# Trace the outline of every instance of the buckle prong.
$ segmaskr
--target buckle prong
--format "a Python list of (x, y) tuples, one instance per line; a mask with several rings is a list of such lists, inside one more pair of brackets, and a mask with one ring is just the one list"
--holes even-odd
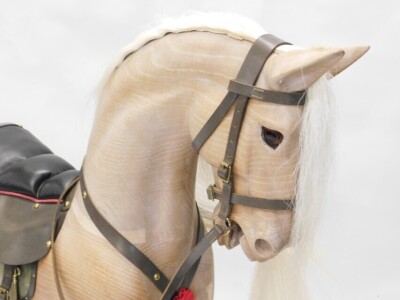
[(224, 222), (225, 228), (225, 233), (224, 231), (223, 236), (229, 235), (231, 232), (231, 230), (233, 227), (230, 219), (227, 217)]

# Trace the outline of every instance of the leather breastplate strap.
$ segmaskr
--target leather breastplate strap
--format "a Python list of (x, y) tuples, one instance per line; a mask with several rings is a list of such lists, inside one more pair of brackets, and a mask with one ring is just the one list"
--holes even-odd
[[(82, 167), (80, 178), (81, 191), (85, 207), (92, 221), (105, 238), (124, 256), (139, 269), (143, 272), (150, 281), (163, 293), (169, 283), (168, 279), (158, 267), (142, 252), (138, 248), (132, 244), (113, 227), (100, 213), (94, 205), (87, 188), (85, 181)], [(180, 280), (177, 289), (181, 287), (188, 288), (192, 281), (200, 261), (199, 258), (193, 262)], [(204, 225), (197, 207), (198, 225), (196, 240), (196, 245), (204, 235)]]

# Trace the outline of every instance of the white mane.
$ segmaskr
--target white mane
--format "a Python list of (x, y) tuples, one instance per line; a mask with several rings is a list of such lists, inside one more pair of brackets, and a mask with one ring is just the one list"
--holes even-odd
[(225, 34), (233, 38), (240, 40), (247, 40), (253, 42), (260, 36), (266, 32), (260, 25), (253, 21), (242, 16), (230, 13), (222, 13), (218, 12), (208, 13), (193, 12), (184, 15), (179, 18), (165, 18), (160, 21), (158, 25), (142, 33), (131, 43), (122, 48), (114, 59), (106, 73), (100, 87), (100, 91), (113, 72), (123, 61), (128, 54), (135, 52), (148, 43), (154, 40), (159, 39), (169, 33), (177, 33), (193, 31), (209, 32), (221, 34)]
[(252, 299), (277, 300), (311, 300), (307, 287), (307, 268), (309, 263), (315, 256), (314, 243), (324, 209), (324, 204), (328, 198), (329, 184), (331, 178), (333, 159), (335, 119), (335, 101), (329, 85), (329, 78), (327, 74), (307, 89), (307, 100), (303, 112), (300, 136), (300, 157), (297, 165), (298, 173), (298, 179), (296, 189), (296, 202), (295, 219), (291, 237), (290, 247), (286, 249), (275, 258), (269, 261), (257, 265), (252, 292)]

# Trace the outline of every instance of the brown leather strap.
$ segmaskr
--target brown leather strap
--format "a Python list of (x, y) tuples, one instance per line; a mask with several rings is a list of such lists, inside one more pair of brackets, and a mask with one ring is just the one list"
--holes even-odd
[[(65, 298), (61, 285), (60, 277), (58, 272), (57, 263), (57, 258), (55, 242), (57, 236), (61, 229), (62, 224), (64, 221), (65, 215), (66, 214), (62, 212), (68, 210), (72, 202), (73, 197), (75, 193), (76, 185), (79, 181), (79, 176), (73, 180), (60, 196), (59, 200), (60, 200), (57, 204), (53, 217), (51, 226), (52, 230), (51, 239), (52, 251), (52, 255), (53, 273), (55, 281), (57, 292), (60, 300), (65, 300)], [(71, 198), (69, 204), (67, 204), (67, 197), (68, 193)]]
[(193, 264), (197, 261), (212, 244), (212, 243), (218, 239), (218, 237), (222, 235), (225, 231), (221, 226), (215, 225), (196, 246), (193, 248), (191, 252), (182, 264), (172, 280), (171, 281), (160, 299), (165, 300), (170, 300), (178, 289), (179, 286), (185, 275), (190, 269)]
[(224, 159), (217, 171), (218, 176), (223, 180), (223, 190), (220, 201), (221, 205), (218, 216), (223, 220), (224, 220), (230, 215), (232, 206), (231, 205), (231, 196), (233, 192), (233, 177), (232, 175), (233, 165), (236, 155), (236, 151), (239, 139), (240, 131), (247, 106), (248, 98), (244, 96), (239, 96), (235, 109), (229, 133), (227, 146), (226, 149)]
[(240, 195), (233, 193), (231, 197), (231, 203), (246, 206), (264, 209), (273, 210), (293, 210), (295, 206), (294, 205), (294, 200), (284, 200), (266, 199), (254, 197), (252, 197)]
[[(236, 78), (237, 81), (249, 84), (254, 84), (260, 73), (265, 62), (272, 53), (274, 49), (280, 45), (286, 44), (290, 44), (270, 34), (266, 34), (257, 39), (253, 44), (248, 53), (240, 69)], [(193, 147), (196, 149), (197, 153), (224, 118), (237, 98), (237, 94), (230, 92), (229, 91), (223, 100), (192, 142)]]
[[(90, 217), (95, 225), (107, 240), (123, 255), (137, 267), (147, 276), (149, 280), (153, 282), (158, 289), (163, 292), (169, 283), (168, 279), (148, 257), (124, 237), (103, 217), (93, 204), (85, 183), (82, 166), (80, 180), (82, 195), (86, 209)], [(177, 290), (181, 287), (189, 288), (196, 272), (200, 261), (200, 256), (198, 259), (193, 261), (188, 270), (183, 275), (176, 289)], [(196, 245), (204, 236), (204, 225), (196, 203), (197, 216), (198, 218), (198, 225), (196, 239)]]
[(286, 105), (304, 105), (306, 97), (305, 92), (286, 93), (284, 92), (272, 91), (259, 88), (252, 85), (239, 82), (235, 80), (231, 80), (228, 87), (228, 90), (239, 95), (241, 95), (263, 101), (277, 104)]
[[(185, 288), (189, 288), (193, 280), (194, 276), (196, 272), (201, 259), (201, 256), (193, 265), (187, 273), (180, 287)], [(205, 234), (205, 230), (203, 220), (200, 214), (199, 209), (196, 202), (197, 215), (198, 217), (197, 232), (196, 245), (203, 239)]]
[(197, 135), (192, 142), (192, 145), (198, 153), (200, 149), (222, 121), (228, 112), (231, 108), (235, 101), (238, 96), (237, 94), (230, 92), (229, 91), (222, 101), (206, 123), (201, 129)]
[[(295, 207), (295, 200), (288, 200), (266, 199), (262, 198), (245, 196), (234, 193), (232, 193), (231, 198), (231, 203), (246, 206), (257, 208), (272, 210), (293, 210)], [(208, 198), (211, 200), (218, 199), (219, 201), (222, 197), (222, 191), (215, 186), (209, 186), (207, 190)]]
[(12, 282), (14, 270), (15, 267), (11, 265), (6, 265), (5, 263), (4, 268), (2, 281), (0, 285), (0, 300), (8, 300), (8, 298), (12, 284)]
[(114, 247), (133, 264), (142, 271), (151, 282), (163, 293), (169, 282), (167, 278), (159, 268), (142, 252), (132, 244), (113, 227), (100, 213), (96, 208), (93, 203), (85, 183), (83, 169), (81, 169), (80, 181), (82, 196), (85, 207), (90, 217), (97, 228), (110, 243)]

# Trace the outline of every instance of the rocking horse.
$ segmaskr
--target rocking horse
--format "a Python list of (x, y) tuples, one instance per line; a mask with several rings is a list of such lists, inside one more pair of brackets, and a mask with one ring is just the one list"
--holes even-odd
[[(326, 181), (327, 166), (329, 162), (331, 101), (327, 95), (327, 77), (337, 75), (359, 58), (369, 49), (365, 46), (346, 48), (300, 48), (264, 32), (262, 28), (247, 19), (221, 14), (204, 14), (171, 20), (145, 33), (123, 50), (105, 78), (85, 159), (80, 173), (64, 160), (55, 155), (28, 131), (18, 125), (0, 124), (0, 299), (194, 299), (213, 299), (213, 261), (211, 245), (215, 240), (229, 249), (240, 244), (250, 260), (267, 261), (282, 251), (304, 249), (296, 258), (302, 261), (310, 250)], [(214, 211), (212, 228), (206, 233), (194, 196), (198, 155), (213, 168), (214, 180), (207, 190), (208, 199), (220, 201)], [(295, 277), (292, 287), (299, 300), (306, 293), (296, 290)]]

